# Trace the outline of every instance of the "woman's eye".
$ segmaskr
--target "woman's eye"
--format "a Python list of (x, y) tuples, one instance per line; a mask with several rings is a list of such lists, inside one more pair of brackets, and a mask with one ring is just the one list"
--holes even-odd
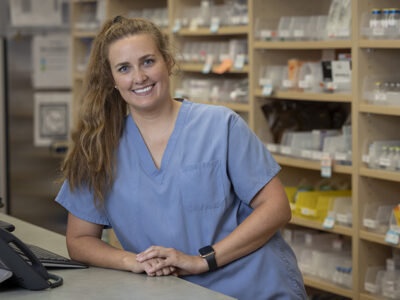
[(128, 68), (127, 66), (123, 66), (121, 67), (120, 67), (118, 71), (121, 72), (126, 72)]
[(154, 63), (154, 60), (152, 59), (147, 59), (144, 61), (144, 65), (146, 66), (150, 65)]

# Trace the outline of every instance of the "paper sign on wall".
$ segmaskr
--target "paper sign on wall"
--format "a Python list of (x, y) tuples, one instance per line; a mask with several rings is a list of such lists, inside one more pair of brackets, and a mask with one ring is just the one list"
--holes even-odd
[(57, 141), (66, 141), (68, 138), (71, 121), (71, 110), (72, 94), (69, 92), (39, 92), (34, 94), (34, 142), (35, 146), (48, 146)]
[(52, 35), (40, 36), (35, 36), (33, 39), (33, 57), (32, 61), (33, 63), (33, 84), (34, 88), (69, 88), (72, 86), (70, 38), (67, 34), (50, 34)]

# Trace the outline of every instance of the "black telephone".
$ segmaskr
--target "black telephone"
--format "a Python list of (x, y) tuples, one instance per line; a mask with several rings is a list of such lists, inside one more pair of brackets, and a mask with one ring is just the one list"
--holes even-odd
[[(12, 234), (4, 229), (0, 228), (0, 259), (2, 262), (13, 274), (11, 278), (7, 280), (15, 283), (24, 288), (31, 290), (41, 290), (49, 288), (53, 288), (61, 285), (63, 281), (62, 278), (53, 274), (49, 274), (45, 268), (27, 246), (20, 240)], [(18, 249), (29, 259), (30, 263), (26, 262), (15, 250)]]

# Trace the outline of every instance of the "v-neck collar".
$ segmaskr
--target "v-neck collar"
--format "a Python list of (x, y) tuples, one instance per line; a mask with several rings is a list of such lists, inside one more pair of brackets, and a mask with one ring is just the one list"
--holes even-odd
[(178, 113), (175, 123), (173, 131), (171, 135), (168, 140), (167, 145), (162, 157), (161, 162), (160, 169), (157, 168), (155, 164), (148, 148), (131, 114), (127, 117), (129, 118), (128, 125), (128, 133), (132, 132), (133, 137), (134, 149), (136, 149), (140, 159), (141, 165), (148, 175), (157, 178), (161, 181), (161, 176), (168, 167), (171, 156), (174, 152), (175, 146), (185, 122), (187, 113), (189, 106), (187, 101), (183, 100)]

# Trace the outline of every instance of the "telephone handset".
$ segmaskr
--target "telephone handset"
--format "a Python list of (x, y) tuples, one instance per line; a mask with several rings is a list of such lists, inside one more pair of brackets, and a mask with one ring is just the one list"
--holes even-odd
[[(37, 258), (25, 244), (11, 233), (1, 228), (0, 229), (0, 259), (14, 275), (8, 280), (13, 281), (22, 287), (31, 290), (40, 290), (57, 287), (62, 284), (62, 278), (53, 274), (49, 274), (47, 271)], [(30, 263), (26, 262), (14, 248), (18, 249), (29, 259)]]

